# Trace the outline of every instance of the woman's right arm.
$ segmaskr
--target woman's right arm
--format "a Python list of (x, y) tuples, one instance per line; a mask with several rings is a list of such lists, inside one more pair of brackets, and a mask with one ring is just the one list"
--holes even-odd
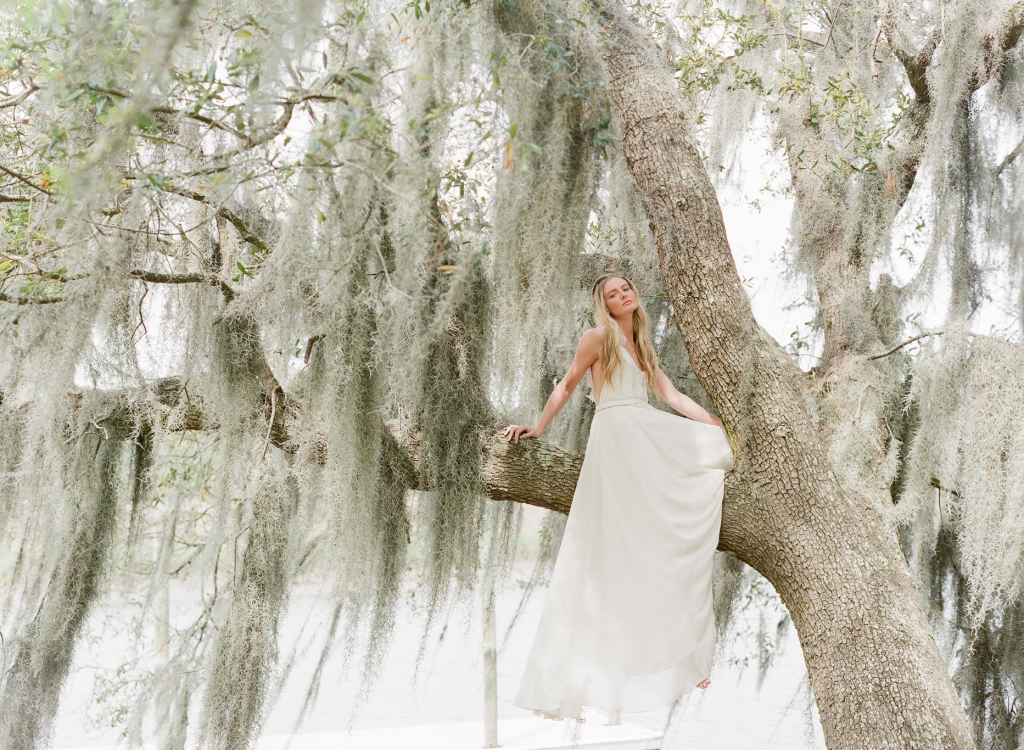
[(568, 401), (579, 382), (598, 357), (602, 340), (603, 332), (599, 327), (586, 332), (581, 338), (572, 362), (564, 377), (554, 388), (546, 403), (539, 421), (535, 427), (531, 428), (526, 425), (511, 425), (505, 429), (503, 434), (511, 441), (518, 443), (520, 438), (539, 438), (553, 419)]

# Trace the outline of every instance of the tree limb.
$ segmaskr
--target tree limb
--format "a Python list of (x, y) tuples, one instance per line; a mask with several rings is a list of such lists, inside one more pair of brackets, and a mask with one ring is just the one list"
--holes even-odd
[(914, 342), (923, 338), (944, 334), (946, 331), (937, 331), (933, 332), (920, 334), (909, 339), (881, 353), (873, 355), (867, 357), (868, 360), (874, 360), (886, 357)]
[(139, 269), (133, 269), (126, 274), (132, 278), (151, 283), (174, 285), (178, 284), (205, 283), (220, 288), (227, 300), (233, 299), (236, 293), (233, 287), (215, 274), (198, 272), (173, 274), (150, 271)]
[(41, 304), (51, 304), (63, 301), (63, 296), (57, 295), (34, 297), (23, 295), (14, 296), (3, 293), (0, 293), (0, 302), (4, 302), (18, 305)]
[[(222, 217), (234, 226), (244, 241), (252, 245), (263, 255), (268, 257), (272, 252), (272, 247), (249, 228), (241, 217), (223, 206), (214, 206), (218, 216)], [(174, 194), (209, 205), (214, 205), (207, 195), (197, 191), (172, 185), (165, 185), (160, 188), (165, 192)]]

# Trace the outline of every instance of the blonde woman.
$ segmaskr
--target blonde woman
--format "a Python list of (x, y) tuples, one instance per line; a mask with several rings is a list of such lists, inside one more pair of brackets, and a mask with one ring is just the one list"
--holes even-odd
[[(583, 335), (567, 373), (553, 391), (536, 426), (510, 425), (504, 432), (509, 440), (540, 437), (585, 375), (591, 375), (592, 398), (597, 404), (584, 460), (538, 628), (515, 704), (548, 718), (581, 718), (582, 705), (595, 706), (605, 711), (640, 712), (667, 705), (695, 687), (708, 687), (716, 636), (711, 594), (712, 560), (718, 542), (725, 471), (732, 469), (732, 454), (720, 420), (675, 388), (659, 367), (648, 329), (648, 320), (632, 283), (621, 275), (598, 277), (593, 287), (596, 327)], [(648, 386), (684, 418), (661, 411), (648, 404)]]

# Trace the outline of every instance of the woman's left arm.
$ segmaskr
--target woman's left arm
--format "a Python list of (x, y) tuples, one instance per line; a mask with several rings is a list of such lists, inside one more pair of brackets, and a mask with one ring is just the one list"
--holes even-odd
[(721, 420), (713, 415), (689, 397), (678, 391), (666, 374), (658, 367), (654, 385), (655, 392), (677, 412), (696, 421), (718, 426), (722, 426)]

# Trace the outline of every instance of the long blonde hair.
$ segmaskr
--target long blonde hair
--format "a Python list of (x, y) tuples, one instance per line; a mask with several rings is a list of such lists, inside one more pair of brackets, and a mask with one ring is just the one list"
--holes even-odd
[(622, 278), (629, 286), (636, 296), (636, 305), (632, 314), (633, 334), (633, 342), (639, 361), (640, 369), (646, 373), (648, 384), (653, 384), (658, 365), (658, 359), (650, 337), (648, 317), (640, 300), (640, 296), (632, 282), (622, 274), (608, 273), (595, 280), (592, 290), (596, 325), (603, 326), (605, 334), (599, 356), (602, 366), (602, 384), (611, 382), (613, 376), (625, 363), (620, 346), (625, 343), (625, 335), (620, 327), (609, 311), (603, 295), (605, 283), (609, 278)]

